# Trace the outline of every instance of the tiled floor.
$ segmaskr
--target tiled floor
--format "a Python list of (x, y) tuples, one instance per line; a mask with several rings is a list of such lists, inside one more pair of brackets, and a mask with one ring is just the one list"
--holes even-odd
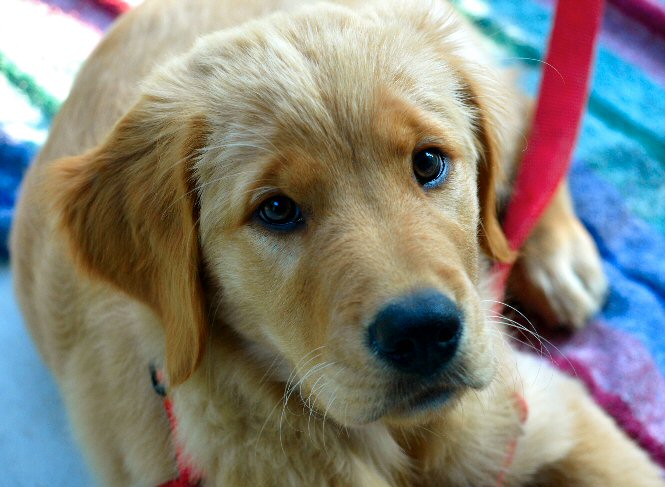
[(13, 296), (10, 272), (6, 265), (0, 265), (0, 466), (0, 487), (85, 487), (94, 486), (77, 448), (72, 439), (62, 403), (52, 377), (41, 361), (23, 325), (17, 305)]

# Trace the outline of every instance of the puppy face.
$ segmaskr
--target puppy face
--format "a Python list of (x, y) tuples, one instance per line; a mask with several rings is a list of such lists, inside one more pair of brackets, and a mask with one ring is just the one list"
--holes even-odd
[(384, 416), (406, 417), (448, 400), (468, 387), (482, 387), (492, 378), (494, 357), (477, 290), (479, 275), (479, 225), (478, 176), (481, 151), (477, 135), (478, 112), (469, 99), (470, 88), (456, 65), (444, 57), (440, 45), (412, 39), (413, 30), (392, 28), (335, 11), (321, 25), (307, 16), (277, 23), (278, 27), (223, 40), (225, 66), (242, 66), (242, 72), (218, 74), (224, 96), (215, 100), (210, 137), (215, 145), (206, 149), (196, 167), (201, 187), (201, 242), (207, 266), (221, 287), (221, 319), (241, 336), (281, 360), (284, 381), (287, 377), (314, 409), (324, 411), (344, 424), (365, 423)]
[[(280, 15), (205, 39), (185, 58), (158, 73), (147, 86), (147, 95), (101, 147), (83, 159), (56, 164), (62, 174), (79, 174), (60, 201), (64, 221), (82, 265), (152, 306), (165, 322), (168, 371), (175, 382), (186, 379), (199, 361), (209, 321), (219, 321), (238, 338), (238, 343), (278, 363), (275, 378), (296, 387), (310, 407), (344, 424), (362, 424), (382, 418), (406, 421), (491, 380), (494, 368), (491, 333), (485, 321), (478, 292), (481, 245), (497, 258), (509, 255), (495, 218), (494, 192), (498, 145), (491, 114), (482, 101), (491, 94), (485, 78), (462, 55), (457, 22), (426, 10), (402, 12), (395, 6), (388, 14), (375, 9), (352, 13), (342, 9), (320, 8), (289, 16)], [(117, 241), (100, 245), (89, 233), (101, 220), (88, 209), (123, 197), (123, 218)], [(121, 271), (107, 263), (124, 246), (120, 254), (134, 256)], [(206, 304), (199, 271), (203, 266), (217, 293), (209, 293)], [(103, 176), (115, 180), (120, 194), (101, 196)], [(70, 210), (75, 198), (80, 209)]]

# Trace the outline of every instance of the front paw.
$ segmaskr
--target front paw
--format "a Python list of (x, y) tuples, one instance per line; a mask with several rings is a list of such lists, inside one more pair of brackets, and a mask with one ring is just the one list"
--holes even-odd
[(560, 326), (576, 329), (581, 328), (603, 305), (607, 292), (607, 281), (603, 271), (599, 254), (595, 244), (586, 230), (577, 219), (573, 217), (555, 222), (545, 222), (536, 229), (527, 242), (511, 274), (508, 286), (509, 294), (520, 302), (527, 310), (536, 313), (548, 326)]

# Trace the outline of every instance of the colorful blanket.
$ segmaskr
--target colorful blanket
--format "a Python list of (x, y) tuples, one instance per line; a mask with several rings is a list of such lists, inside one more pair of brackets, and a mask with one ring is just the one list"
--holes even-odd
[[(611, 285), (608, 304), (590, 326), (572, 337), (555, 339), (554, 360), (557, 365), (584, 380), (598, 402), (665, 468), (665, 0), (611, 0), (607, 6), (590, 102), (573, 165), (572, 189), (577, 211), (597, 241)], [(140, 1), (104, 0), (3, 0), (0, 10), (0, 260), (8, 258), (6, 240), (20, 178), (46, 136), (49, 123), (69, 89), (75, 71), (119, 12)], [(507, 64), (518, 64), (525, 68), (524, 90), (536, 92), (553, 7), (548, 0), (455, 0), (457, 8), (479, 26)]]

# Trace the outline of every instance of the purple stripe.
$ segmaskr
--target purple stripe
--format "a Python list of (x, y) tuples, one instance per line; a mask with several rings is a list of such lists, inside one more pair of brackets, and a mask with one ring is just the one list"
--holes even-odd
[[(585, 383), (594, 400), (612, 417), (623, 430), (651, 455), (654, 460), (665, 468), (665, 379), (657, 367), (649, 351), (635, 336), (595, 321), (572, 335), (561, 331), (542, 331), (546, 339), (541, 354), (549, 358), (560, 369)], [(525, 334), (521, 338), (526, 344), (531, 343)], [(523, 321), (519, 321), (526, 326), (532, 326)]]
[[(644, 28), (643, 24), (632, 18), (628, 18), (623, 11), (610, 4), (606, 9), (601, 38), (602, 44), (614, 52), (622, 58), (638, 67), (663, 86), (665, 85), (665, 37), (655, 35), (649, 30)], [(663, 32), (665, 32), (665, 26), (663, 26)]]
[[(637, 17), (628, 13), (617, 4), (622, 1), (629, 3), (633, 0), (616, 0), (606, 5), (601, 35), (601, 46), (609, 49), (628, 62), (633, 64), (644, 71), (656, 81), (665, 86), (665, 46), (665, 24), (661, 25), (656, 33)], [(534, 0), (551, 11), (554, 6), (555, 0)], [(665, 3), (655, 7), (665, 12)], [(633, 6), (634, 10), (640, 8)]]
[(112, 14), (106, 9), (98, 5), (92, 0), (39, 0), (40, 2), (48, 5), (52, 8), (63, 12), (101, 31), (105, 31), (114, 20), (116, 16)]
[(665, 411), (662, 406), (665, 402), (665, 381), (650, 352), (638, 338), (632, 334), (595, 321), (589, 324), (561, 345), (562, 354), (586, 364), (596, 383), (603, 389), (619, 396), (630, 405), (636, 418), (649, 429), (651, 435), (665, 445)]
[(650, 29), (656, 34), (665, 39), (665, 6), (653, 0), (607, 0), (612, 4), (622, 11), (626, 15), (638, 21)]

